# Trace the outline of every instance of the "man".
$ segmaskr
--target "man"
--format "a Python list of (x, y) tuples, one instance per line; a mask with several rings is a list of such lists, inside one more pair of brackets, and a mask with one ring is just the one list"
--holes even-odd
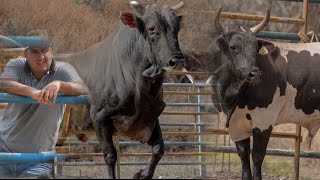
[[(13, 59), (9, 61), (0, 77), (0, 91), (24, 96), (28, 96), (36, 100), (39, 104), (10, 103), (5, 110), (3, 117), (0, 121), (0, 152), (25, 153), (33, 153), (54, 152), (55, 144), (58, 138), (58, 132), (65, 108), (65, 105), (55, 103), (58, 94), (71, 95), (82, 95), (87, 93), (87, 89), (74, 68), (69, 63), (54, 61), (52, 57), (51, 49), (48, 44), (44, 44), (38, 47), (27, 47), (24, 52), (24, 58)], [(33, 176), (48, 177), (51, 172), (51, 164), (47, 163), (29, 164), (8, 164), (0, 163), (0, 177), (10, 177)]]

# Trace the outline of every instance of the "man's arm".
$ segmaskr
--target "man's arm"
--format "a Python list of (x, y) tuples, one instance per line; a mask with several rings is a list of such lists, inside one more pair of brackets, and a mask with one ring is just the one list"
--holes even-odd
[(87, 87), (83, 85), (79, 82), (71, 82), (57, 81), (53, 81), (52, 84), (54, 83), (58, 83), (60, 87), (59, 90), (61, 92), (65, 95), (72, 95), (74, 96), (87, 94), (88, 92), (88, 91)]
[[(32, 87), (19, 83), (13, 80), (1, 78), (0, 81), (0, 92), (5, 92), (17, 95), (26, 96), (28, 96), (36, 100), (40, 103), (43, 103), (48, 105), (52, 105), (56, 100), (57, 95), (58, 91), (62, 92), (66, 95), (72, 95), (74, 96), (86, 94), (88, 93), (88, 88), (80, 83), (74, 82), (76, 83), (59, 81), (54, 81), (50, 83), (41, 90), (36, 89)], [(51, 103), (49, 99), (51, 99), (53, 103)]]
[(4, 92), (13, 94), (17, 95), (28, 96), (32, 98), (37, 100), (39, 95), (40, 95), (40, 90), (34, 88), (20, 83), (15, 81), (15, 80), (4, 78), (0, 78), (0, 92)]
[[(86, 86), (81, 84), (80, 82), (67, 82), (56, 80), (57, 81), (53, 81), (46, 86), (41, 90), (40, 95), (39, 102), (42, 103), (49, 105), (52, 105), (52, 103), (55, 103), (57, 96), (58, 91), (59, 91), (65, 94), (63, 95), (71, 95), (75, 96), (79, 95), (83, 95), (88, 93), (88, 90)], [(49, 101), (52, 100), (52, 102)]]

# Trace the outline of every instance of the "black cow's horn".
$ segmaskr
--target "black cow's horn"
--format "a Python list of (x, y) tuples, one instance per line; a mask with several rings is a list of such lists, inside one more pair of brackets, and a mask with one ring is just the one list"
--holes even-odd
[(263, 30), (267, 25), (270, 19), (270, 11), (271, 10), (267, 9), (267, 13), (263, 20), (257, 25), (249, 29), (254, 33), (255, 34), (256, 34)]
[(222, 10), (222, 8), (220, 8), (217, 12), (215, 19), (214, 26), (217, 32), (221, 33), (222, 35), (224, 32), (224, 28), (222, 26), (219, 21), (221, 12)]
[(140, 4), (136, 1), (130, 1), (130, 5), (133, 10), (141, 16), (143, 16), (145, 12), (145, 8)]
[(181, 8), (184, 4), (185, 3), (181, 1), (180, 3), (172, 7), (173, 10), (176, 10)]

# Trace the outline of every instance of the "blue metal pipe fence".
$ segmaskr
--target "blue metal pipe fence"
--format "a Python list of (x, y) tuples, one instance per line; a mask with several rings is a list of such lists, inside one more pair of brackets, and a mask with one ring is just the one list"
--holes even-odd
[(24, 46), (20, 43), (8, 37), (0, 35), (0, 46), (1, 48), (5, 48), (5, 47), (7, 48), (18, 47), (22, 47)]
[(55, 161), (53, 160), (61, 161), (65, 160), (65, 156), (60, 154), (48, 153), (7, 153), (0, 152), (0, 163), (18, 163), (16, 162), (23, 163), (44, 162)]
[[(262, 31), (260, 33), (256, 34), (256, 37), (262, 38), (273, 39), (290, 40), (299, 41), (300, 39), (301, 38), (297, 35), (299, 34), (293, 33), (276, 32)], [(307, 35), (309, 39), (310, 38), (311, 40), (311, 35)], [(320, 35), (317, 35), (318, 39), (320, 39)]]
[[(29, 97), (14, 95), (7, 93), (0, 93), (0, 103), (30, 103), (34, 104), (38, 103), (38, 102), (30, 97)], [(58, 104), (85, 104), (89, 102), (88, 97), (89, 96), (83, 95), (79, 96), (58, 96), (55, 103)]]

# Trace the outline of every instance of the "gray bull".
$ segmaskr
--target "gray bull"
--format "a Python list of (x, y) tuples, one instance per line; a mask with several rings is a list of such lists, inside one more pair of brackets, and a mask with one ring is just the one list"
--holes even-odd
[(90, 91), (90, 99), (91, 107), (90, 111), (97, 137), (102, 146), (105, 161), (107, 165), (107, 178), (115, 178), (115, 164), (117, 160), (117, 153), (112, 140), (112, 135), (119, 134), (152, 146), (152, 156), (150, 162), (146, 168), (141, 170), (135, 174), (134, 178), (139, 179), (152, 178), (156, 167), (163, 155), (164, 151), (164, 145), (160, 127), (158, 117), (165, 107), (162, 95), (162, 86), (164, 75), (166, 70), (178, 69), (184, 66), (185, 61), (179, 47), (178, 34), (180, 27), (181, 16), (177, 16), (175, 11), (178, 5), (174, 7), (162, 6), (156, 4), (143, 6), (134, 1), (130, 3), (134, 13), (128, 12), (121, 12), (120, 17), (122, 22), (114, 33), (103, 41), (90, 47), (84, 51), (71, 56), (68, 60), (77, 70), (87, 85)]
[[(253, 179), (262, 179), (261, 174), (261, 166), (266, 153), (267, 146), (273, 127), (278, 124), (293, 123), (303, 126), (309, 130), (309, 137), (310, 143), (320, 126), (320, 70), (320, 43), (304, 44), (270, 42), (255, 38), (255, 33), (246, 28), (242, 28), (246, 32), (240, 31), (225, 32), (215, 40), (213, 51), (215, 59), (216, 69), (213, 73), (211, 81), (213, 90), (216, 95), (212, 95), (212, 101), (221, 114), (225, 115), (230, 125), (228, 129), (232, 140), (236, 142), (237, 151), (242, 163), (242, 179), (252, 179), (250, 164), (250, 136), (253, 135), (253, 146), (252, 150), (253, 168)], [(218, 15), (216, 19), (216, 28), (220, 28)]]

